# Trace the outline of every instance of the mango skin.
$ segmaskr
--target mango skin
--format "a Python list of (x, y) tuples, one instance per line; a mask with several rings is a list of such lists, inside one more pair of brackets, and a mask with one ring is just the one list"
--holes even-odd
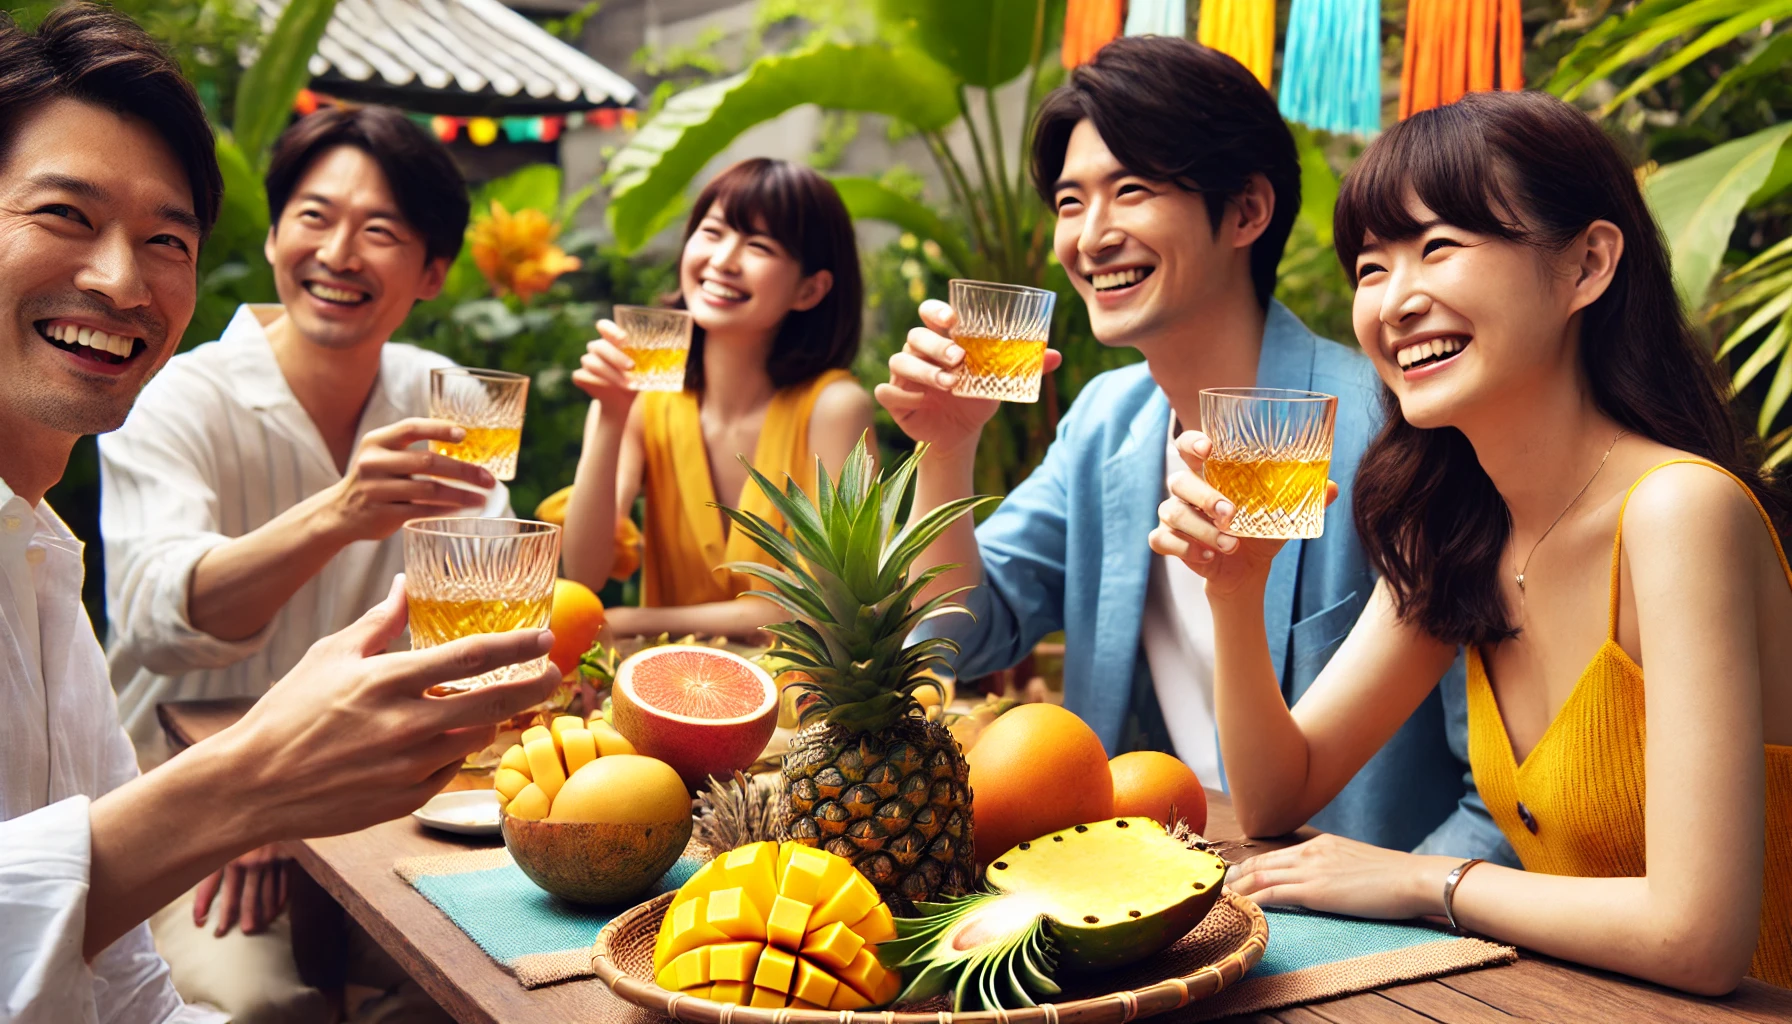
[(514, 861), (528, 878), (547, 892), (572, 902), (603, 906), (632, 905), (673, 865), (689, 841), (693, 823), (688, 814), (674, 820), (649, 824), (620, 824), (525, 820), (506, 813), (501, 832)]

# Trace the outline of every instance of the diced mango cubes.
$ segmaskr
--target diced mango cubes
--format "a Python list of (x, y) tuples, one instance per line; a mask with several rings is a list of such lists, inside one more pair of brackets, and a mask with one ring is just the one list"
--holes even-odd
[(708, 979), (711, 946), (700, 946), (680, 954), (658, 970), (655, 977), (656, 984), (671, 991), (678, 991), (706, 983)]
[(586, 725), (584, 721), (576, 716), (562, 715), (554, 718), (549, 725), (550, 734), (555, 741), (557, 747), (563, 748), (565, 731), (572, 729), (585, 729)]
[(506, 805), (506, 812), (514, 817), (531, 820), (539, 820), (546, 817), (551, 807), (551, 800), (537, 784), (529, 783)]
[(838, 970), (849, 965), (866, 943), (864, 939), (842, 923), (834, 922), (817, 931), (810, 932), (800, 950), (804, 957), (826, 968)]
[(580, 768), (596, 759), (598, 755), (595, 744), (589, 731), (582, 729), (568, 729), (562, 735), (562, 752), (564, 759), (566, 772), (569, 777)]
[[(636, 754), (632, 745), (598, 716), (588, 721), (572, 715), (556, 715), (547, 725), (534, 725), (523, 731), (518, 742), (504, 751), (493, 779), (493, 789), (498, 793), (502, 810), (514, 817), (549, 818), (560, 789), (579, 769), (608, 754)], [(533, 802), (524, 808), (531, 813), (518, 813), (512, 810), (512, 804), (525, 787), (533, 782), (547, 801), (548, 810), (539, 810)]]
[(566, 776), (563, 764), (551, 736), (537, 738), (525, 744), (525, 754), (528, 759), (532, 780), (551, 801), (565, 782)]
[(799, 959), (795, 982), (791, 994), (796, 998), (822, 1006), (826, 1006), (832, 997), (838, 983), (835, 978), (806, 960)]
[(756, 987), (752, 992), (750, 1005), (755, 1007), (776, 1008), (783, 1008), (786, 1004), (786, 996), (782, 993)]
[(873, 996), (884, 982), (886, 971), (877, 960), (874, 950), (868, 945), (860, 951), (847, 966), (838, 972), (839, 980), (867, 996)]
[(814, 929), (836, 922), (848, 923), (860, 920), (872, 910), (881, 901), (874, 887), (860, 874), (855, 870), (851, 877), (834, 892), (829, 898), (814, 909), (809, 919), (809, 928)]
[(760, 955), (752, 983), (759, 987), (774, 990), (780, 993), (788, 993), (794, 978), (796, 966), (796, 958), (793, 954), (775, 948), (768, 947)]
[(812, 907), (822, 901), (823, 883), (828, 872), (829, 856), (825, 851), (793, 844), (788, 844), (794, 847), (780, 874), (778, 891), (782, 895)]
[(600, 756), (609, 756), (615, 754), (634, 754), (638, 752), (630, 741), (625, 738), (610, 725), (597, 716), (589, 722), (589, 729)]
[(709, 964), (709, 981), (723, 981), (750, 982), (754, 980), (758, 960), (765, 946), (763, 942), (743, 941), (704, 947), (710, 951)]
[(870, 1006), (871, 1001), (847, 984), (841, 984), (836, 987), (833, 997), (826, 1008), (836, 1010), (854, 1010)]
[(767, 939), (774, 946), (794, 952), (800, 950), (811, 913), (809, 905), (781, 895), (774, 899), (771, 912), (767, 918)]
[(769, 908), (777, 891), (775, 879), (776, 843), (765, 842), (752, 844), (729, 852), (722, 857), (723, 885), (741, 887), (750, 901), (762, 908)]
[[(717, 1001), (771, 1008), (791, 1007), (840, 1011), (887, 1005), (900, 990), (900, 977), (879, 965), (876, 944), (896, 937), (892, 915), (873, 886), (846, 860), (828, 852), (799, 844), (766, 842), (731, 850), (699, 869), (672, 899), (655, 944), (656, 980), (662, 987)], [(560, 739), (577, 743), (577, 730), (567, 729)]]
[(494, 776), (494, 788), (505, 802), (512, 800), (522, 789), (531, 783), (530, 777), (526, 774), (507, 767), (500, 767)]
[(894, 940), (897, 936), (892, 914), (887, 905), (880, 902), (863, 918), (851, 926), (852, 930), (862, 937), (866, 943), (874, 944)]
[(765, 936), (767, 932), (765, 915), (762, 909), (748, 898), (746, 890), (738, 887), (716, 891), (709, 896), (706, 912), (707, 924), (732, 939), (748, 939)]
[(706, 897), (700, 896), (675, 910), (671, 916), (672, 928), (669, 934), (668, 945), (663, 957), (656, 955), (656, 964), (667, 958), (675, 957), (690, 949), (728, 941), (730, 937), (708, 923), (706, 914), (708, 901)]

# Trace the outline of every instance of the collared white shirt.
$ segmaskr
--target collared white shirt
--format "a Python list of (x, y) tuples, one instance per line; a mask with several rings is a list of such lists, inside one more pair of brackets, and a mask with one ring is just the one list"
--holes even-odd
[(22, 1024), (155, 1024), (159, 1022), (222, 1022), (223, 1016), (182, 1005), (145, 924), (132, 929), (87, 964), (82, 955), (90, 866), (90, 802), (138, 775), (132, 748), (119, 725), (105, 660), (81, 603), (82, 546), (45, 502), (33, 508), (0, 480), (0, 1020)]
[[(402, 536), (350, 543), (299, 589), (259, 633), (242, 641), (223, 641), (195, 628), (187, 618), (189, 584), (195, 564), (212, 548), (251, 532), (342, 478), (320, 433), (285, 381), (263, 328), (282, 312), (279, 305), (242, 306), (219, 340), (176, 356), (144, 389), (123, 428), (99, 439), (111, 676), (123, 721), (145, 768), (169, 755), (155, 712), (160, 701), (258, 696), (295, 666), (314, 642), (351, 624), (383, 598), (403, 564)], [(355, 438), (408, 417), (428, 415), (428, 370), (455, 365), (447, 357), (409, 345), (385, 343), (379, 374), (358, 426)], [(508, 491), (499, 484), (482, 514), (508, 514)]]
[[(1224, 789), (1214, 708), (1215, 645), (1212, 612), (1205, 593), (1204, 580), (1177, 557), (1152, 555), (1141, 632), (1141, 641), (1162, 715), (1177, 757), (1190, 767), (1205, 786)], [(1165, 479), (1186, 468), (1173, 443), (1177, 432), (1173, 421), (1165, 453)]]

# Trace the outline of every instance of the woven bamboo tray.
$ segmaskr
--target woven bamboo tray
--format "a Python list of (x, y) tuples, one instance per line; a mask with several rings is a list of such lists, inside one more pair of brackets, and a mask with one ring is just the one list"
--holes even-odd
[(672, 893), (663, 894), (618, 915), (598, 933), (591, 957), (594, 973), (621, 998), (688, 1024), (1115, 1024), (1168, 1011), (1214, 994), (1243, 977), (1262, 958), (1268, 938), (1267, 920), (1254, 903), (1227, 892), (1197, 927), (1171, 947), (1134, 966), (1086, 980), (1079, 989), (1074, 978), (1058, 1003), (1016, 1010), (952, 1013), (944, 997), (900, 1011), (827, 1011), (758, 1008), (712, 1001), (663, 990), (652, 981), (653, 946)]

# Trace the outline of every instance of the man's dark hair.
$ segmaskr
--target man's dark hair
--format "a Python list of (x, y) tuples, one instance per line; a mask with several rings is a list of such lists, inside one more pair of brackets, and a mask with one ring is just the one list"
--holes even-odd
[(274, 144), (266, 180), (270, 224), (276, 226), (297, 185), (312, 163), (338, 146), (352, 146), (365, 152), (380, 166), (404, 220), (425, 239), (428, 262), (440, 258), (452, 261), (460, 252), (469, 219), (470, 203), (465, 179), (443, 144), (397, 109), (384, 106), (326, 107), (291, 124)]
[(1257, 298), (1266, 309), (1274, 290), (1276, 270), (1300, 205), (1300, 169), (1295, 143), (1270, 94), (1245, 67), (1230, 56), (1185, 40), (1158, 36), (1123, 37), (1101, 48), (1091, 63), (1073, 69), (1067, 82), (1047, 96), (1035, 117), (1031, 169), (1035, 186), (1049, 206), (1061, 171), (1070, 135), (1079, 122), (1090, 119), (1105, 144), (1124, 167), (1141, 176), (1203, 193), (1215, 233), (1230, 198), (1244, 189), (1253, 173), (1263, 173), (1274, 192), (1274, 209), (1268, 227), (1252, 246), (1250, 265)]
[(31, 109), (60, 97), (81, 101), (148, 123), (170, 147), (186, 172), (202, 236), (208, 235), (219, 213), (224, 184), (216, 158), (214, 138), (198, 96), (165, 50), (129, 18), (110, 9), (89, 3), (68, 3), (53, 10), (34, 32), (26, 32), (0, 11), (0, 166), (7, 161), (20, 124)]

